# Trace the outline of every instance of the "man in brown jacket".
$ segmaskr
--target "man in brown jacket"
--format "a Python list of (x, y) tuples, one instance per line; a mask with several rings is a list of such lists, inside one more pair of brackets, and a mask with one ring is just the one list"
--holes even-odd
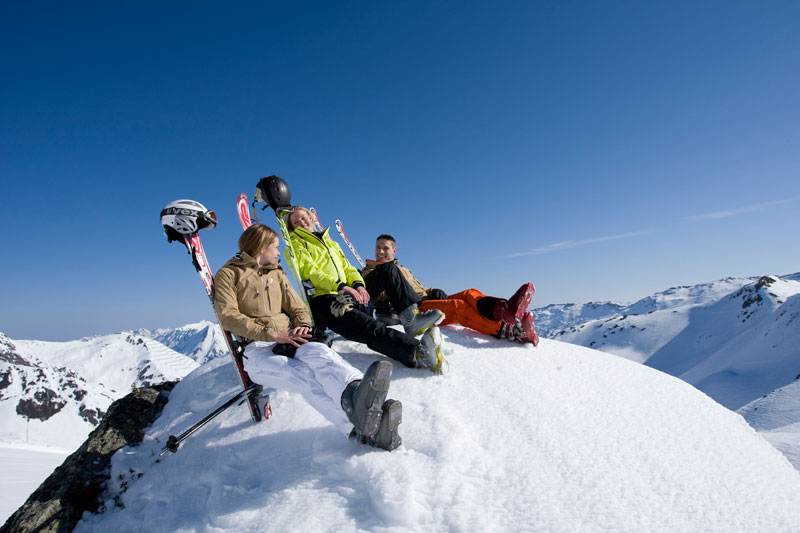
[[(397, 251), (395, 239), (391, 235), (383, 234), (376, 239), (375, 260), (366, 260), (367, 264), (362, 270), (362, 276), (367, 283), (372, 273), (387, 263), (392, 264), (398, 269), (420, 301), (434, 299), (439, 300), (447, 298), (447, 294), (440, 289), (425, 287), (417, 280), (409, 269), (401, 265), (395, 257)], [(377, 314), (385, 321), (392, 321), (391, 316), (394, 312), (386, 294), (382, 293), (373, 301)]]

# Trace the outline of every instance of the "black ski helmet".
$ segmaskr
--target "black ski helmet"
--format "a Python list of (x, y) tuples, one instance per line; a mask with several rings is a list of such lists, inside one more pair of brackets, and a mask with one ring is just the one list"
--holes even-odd
[(288, 186), (283, 179), (274, 175), (270, 175), (259, 180), (254, 196), (256, 202), (265, 201), (274, 210), (281, 208), (286, 208), (291, 206), (291, 194)]

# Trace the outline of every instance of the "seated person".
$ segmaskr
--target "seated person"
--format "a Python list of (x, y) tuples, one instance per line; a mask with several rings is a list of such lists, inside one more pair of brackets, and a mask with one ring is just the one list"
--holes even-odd
[[(395, 239), (391, 235), (383, 234), (377, 238), (375, 251), (376, 261), (367, 260), (367, 265), (362, 271), (362, 275), (368, 284), (375, 273), (389, 265), (401, 272), (421, 300), (419, 306), (421, 310), (439, 309), (445, 313), (445, 317), (441, 325), (457, 323), (482, 333), (520, 343), (531, 343), (536, 347), (539, 337), (535, 331), (533, 314), (527, 310), (535, 289), (532, 283), (523, 284), (510, 299), (503, 299), (486, 295), (474, 288), (448, 295), (440, 289), (426, 287), (414, 277), (411, 271), (401, 265), (395, 257), (397, 251)], [(376, 312), (381, 319), (390, 315), (391, 307), (385, 295), (377, 295), (375, 299)]]
[[(438, 310), (418, 311), (419, 300), (402, 277), (381, 276), (368, 285), (356, 269), (348, 262), (338, 244), (329, 237), (329, 228), (316, 233), (313, 221), (313, 215), (306, 209), (297, 205), (287, 217), (287, 223), (296, 264), (300, 277), (313, 285), (314, 292), (309, 302), (313, 316), (319, 326), (326, 327), (350, 340), (363, 343), (378, 352), (411, 367), (427, 368), (438, 374), (443, 372), (444, 359), (442, 349), (440, 332), (436, 326), (443, 318), (443, 313)], [(377, 321), (363, 310), (369, 303), (373, 293), (377, 294), (385, 291), (400, 310), (400, 316), (405, 332), (394, 330)], [(422, 333), (420, 341), (414, 337)]]

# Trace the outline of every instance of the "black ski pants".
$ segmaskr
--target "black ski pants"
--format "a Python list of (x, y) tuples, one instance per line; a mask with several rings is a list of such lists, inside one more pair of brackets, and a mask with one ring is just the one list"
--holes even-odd
[(317, 325), (328, 328), (349, 340), (365, 344), (371, 349), (395, 360), (409, 367), (415, 367), (415, 353), (420, 341), (415, 338), (404, 333), (388, 327), (363, 311), (358, 306), (338, 317), (333, 315), (330, 307), (337, 295), (321, 295), (311, 299), (310, 303), (312, 314)]
[(373, 302), (381, 293), (385, 292), (395, 312), (400, 313), (411, 305), (419, 303), (419, 298), (394, 262), (388, 262), (379, 266), (367, 274), (364, 278), (366, 288)]

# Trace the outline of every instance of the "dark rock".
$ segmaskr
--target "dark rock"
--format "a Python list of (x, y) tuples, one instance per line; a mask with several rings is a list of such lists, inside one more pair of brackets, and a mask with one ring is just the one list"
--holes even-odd
[(37, 391), (33, 394), (33, 398), (24, 398), (19, 401), (16, 410), (17, 414), (32, 419), (47, 420), (54, 415), (62, 410), (67, 403), (60, 399), (58, 393), (49, 389), (42, 389)]
[(64, 533), (72, 531), (85, 511), (97, 512), (101, 504), (100, 496), (110, 476), (110, 464), (113, 453), (125, 446), (137, 446), (142, 442), (145, 429), (155, 421), (168, 401), (167, 396), (177, 382), (167, 382), (145, 388), (135, 389), (129, 394), (111, 405), (106, 415), (80, 448), (66, 459), (31, 495), (22, 507), (13, 514), (0, 529), (0, 533), (20, 533), (37, 532)]

